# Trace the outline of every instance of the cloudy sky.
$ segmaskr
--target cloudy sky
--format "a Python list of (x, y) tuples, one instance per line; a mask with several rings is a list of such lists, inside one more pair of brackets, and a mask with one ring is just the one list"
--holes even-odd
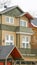
[(9, 1), (10, 4), (7, 5), (10, 6), (8, 5), (12, 6), (17, 5), (23, 10), (26, 12), (30, 12), (32, 15), (36, 15), (37, 17), (37, 0), (9, 0), (11, 1), (7, 0), (1, 0), (0, 2), (2, 3), (6, 1)]

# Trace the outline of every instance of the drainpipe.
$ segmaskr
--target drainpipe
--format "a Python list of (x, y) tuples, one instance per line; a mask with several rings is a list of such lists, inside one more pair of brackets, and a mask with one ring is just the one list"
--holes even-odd
[[(20, 33), (19, 33), (19, 48), (20, 48)], [(20, 17), (19, 17), (19, 30), (20, 30)], [(20, 31), (19, 31), (20, 32)]]

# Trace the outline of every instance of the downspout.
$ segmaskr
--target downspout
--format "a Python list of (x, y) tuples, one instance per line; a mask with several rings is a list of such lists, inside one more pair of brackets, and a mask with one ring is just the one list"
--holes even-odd
[[(19, 18), (19, 33), (20, 31), (20, 16)], [(19, 34), (19, 49), (20, 47), (20, 32)]]

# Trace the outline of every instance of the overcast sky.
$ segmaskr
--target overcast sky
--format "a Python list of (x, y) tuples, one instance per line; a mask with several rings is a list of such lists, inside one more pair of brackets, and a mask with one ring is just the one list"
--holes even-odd
[[(17, 5), (23, 10), (26, 12), (29, 12), (33, 14), (34, 16), (36, 14), (37, 16), (37, 0), (10, 0), (10, 5), (12, 6)], [(5, 2), (7, 0), (1, 0), (0, 2), (2, 3), (4, 1)]]

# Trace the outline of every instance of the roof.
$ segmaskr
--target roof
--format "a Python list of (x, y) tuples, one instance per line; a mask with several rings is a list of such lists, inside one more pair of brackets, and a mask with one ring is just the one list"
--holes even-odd
[(8, 45), (10, 46), (0, 46), (0, 59), (6, 59), (6, 58), (11, 51), (12, 49), (13, 51), (14, 47), (13, 45)]
[(35, 27), (37, 27), (37, 18), (33, 18), (35, 19), (31, 20), (31, 24)]
[[(0, 12), (0, 14), (7, 14), (14, 16), (18, 16), (22, 14), (23, 13), (25, 13), (19, 8), (21, 7), (15, 6), (11, 6), (13, 7), (9, 7), (4, 10)], [(7, 12), (8, 12), (9, 13), (7, 13)]]
[[(22, 11), (22, 9), (20, 7), (16, 6), (11, 6), (13, 7), (9, 7), (4, 10), (0, 12), (0, 14), (4, 14), (13, 16), (20, 17), (24, 15), (29, 19), (33, 19), (33, 17), (27, 12)], [(8, 12), (8, 13), (7, 14), (7, 12)]]
[(30, 13), (26, 12), (24, 12), (24, 13), (18, 16), (18, 17), (25, 16), (30, 20), (31, 19), (33, 19), (32, 15)]
[(11, 55), (13, 59), (22, 59), (22, 56), (20, 52), (17, 48), (18, 47), (16, 47), (13, 45), (10, 45), (6, 46), (0, 46), (0, 60), (3, 60), (4, 58), (4, 60), (8, 58), (9, 56), (10, 55)]
[(26, 12), (25, 16), (29, 19), (33, 19), (32, 15), (28, 12)]

